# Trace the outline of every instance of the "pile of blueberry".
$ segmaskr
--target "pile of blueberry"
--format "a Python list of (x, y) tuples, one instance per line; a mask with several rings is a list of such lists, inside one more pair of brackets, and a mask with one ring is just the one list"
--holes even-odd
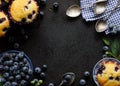
[(30, 81), (33, 74), (33, 69), (30, 65), (30, 63), (28, 59), (27, 59), (25, 54), (23, 53), (25, 52), (5, 52), (7, 53), (3, 53), (0, 57), (0, 75), (1, 75), (0, 79), (0, 83), (4, 86), (19, 86), (17, 85), (21, 86), (25, 86), (29, 83), (27, 82)]
[(44, 79), (45, 81), (46, 75), (45, 73), (47, 69), (47, 65), (44, 64), (42, 67), (35, 67), (33, 74), (33, 77), (30, 83), (31, 85), (36, 86), (41, 86), (41, 84), (43, 84)]
[(89, 71), (85, 71), (84, 74), (85, 79), (84, 77), (84, 79), (80, 79), (79, 83), (80, 85), (81, 86), (86, 86), (87, 82), (87, 80), (90, 76), (90, 75)]

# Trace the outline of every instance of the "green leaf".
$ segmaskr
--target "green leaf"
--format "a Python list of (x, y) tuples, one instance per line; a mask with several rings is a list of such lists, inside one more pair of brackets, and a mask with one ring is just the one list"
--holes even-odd
[(105, 51), (105, 54), (111, 56), (115, 58), (118, 58), (111, 52), (107, 51), (106, 53)]
[(112, 54), (115, 54), (113, 55), (118, 56), (119, 51), (120, 47), (119, 41), (116, 39), (112, 42), (111, 46), (111, 50)]
[(110, 42), (108, 38), (104, 38), (102, 39), (104, 43), (105, 44), (109, 46), (110, 44)]

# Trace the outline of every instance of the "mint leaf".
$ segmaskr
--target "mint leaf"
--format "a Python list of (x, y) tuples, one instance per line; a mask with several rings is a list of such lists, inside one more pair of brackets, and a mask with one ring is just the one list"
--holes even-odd
[(119, 41), (116, 39), (112, 42), (111, 46), (111, 50), (112, 54), (115, 54), (113, 55), (118, 56), (119, 51), (120, 47)]
[(104, 38), (102, 39), (104, 43), (105, 44), (109, 46), (110, 44), (110, 42), (108, 38)]

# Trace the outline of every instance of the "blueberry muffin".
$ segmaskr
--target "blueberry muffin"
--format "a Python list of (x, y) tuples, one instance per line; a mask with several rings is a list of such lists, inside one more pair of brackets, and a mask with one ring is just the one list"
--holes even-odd
[(37, 4), (38, 3), (34, 0), (13, 0), (9, 8), (9, 10), (10, 18), (16, 23), (31, 23), (36, 17), (38, 13), (39, 7)]
[(114, 61), (106, 61), (102, 63), (98, 71), (97, 75), (97, 79), (100, 85), (101, 86), (120, 86), (120, 65), (117, 65), (119, 64)]
[(5, 35), (7, 31), (10, 26), (10, 22), (7, 16), (4, 12), (0, 11), (0, 37), (4, 36)]

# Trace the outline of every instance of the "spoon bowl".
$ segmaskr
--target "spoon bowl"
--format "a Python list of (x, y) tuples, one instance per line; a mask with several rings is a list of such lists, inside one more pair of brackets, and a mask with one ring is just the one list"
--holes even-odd
[[(75, 73), (71, 72), (66, 72), (68, 73), (63, 74), (61, 83), (58, 85), (61, 86), (65, 84), (65, 86), (69, 86), (72, 85), (75, 80)], [(68, 82), (67, 83), (65, 77), (68, 75), (70, 75), (70, 78)]]
[(66, 15), (69, 17), (73, 17), (71, 18), (78, 17), (81, 13), (80, 6), (78, 5), (72, 5), (69, 7), (68, 8), (66, 12)]
[(97, 0), (95, 4), (94, 2), (94, 13), (98, 15), (104, 13), (106, 9), (106, 4), (107, 0), (99, 0), (98, 2)]
[(98, 20), (96, 23), (95, 28), (97, 32), (104, 32), (107, 28), (108, 30), (108, 25), (106, 21), (102, 20)]

